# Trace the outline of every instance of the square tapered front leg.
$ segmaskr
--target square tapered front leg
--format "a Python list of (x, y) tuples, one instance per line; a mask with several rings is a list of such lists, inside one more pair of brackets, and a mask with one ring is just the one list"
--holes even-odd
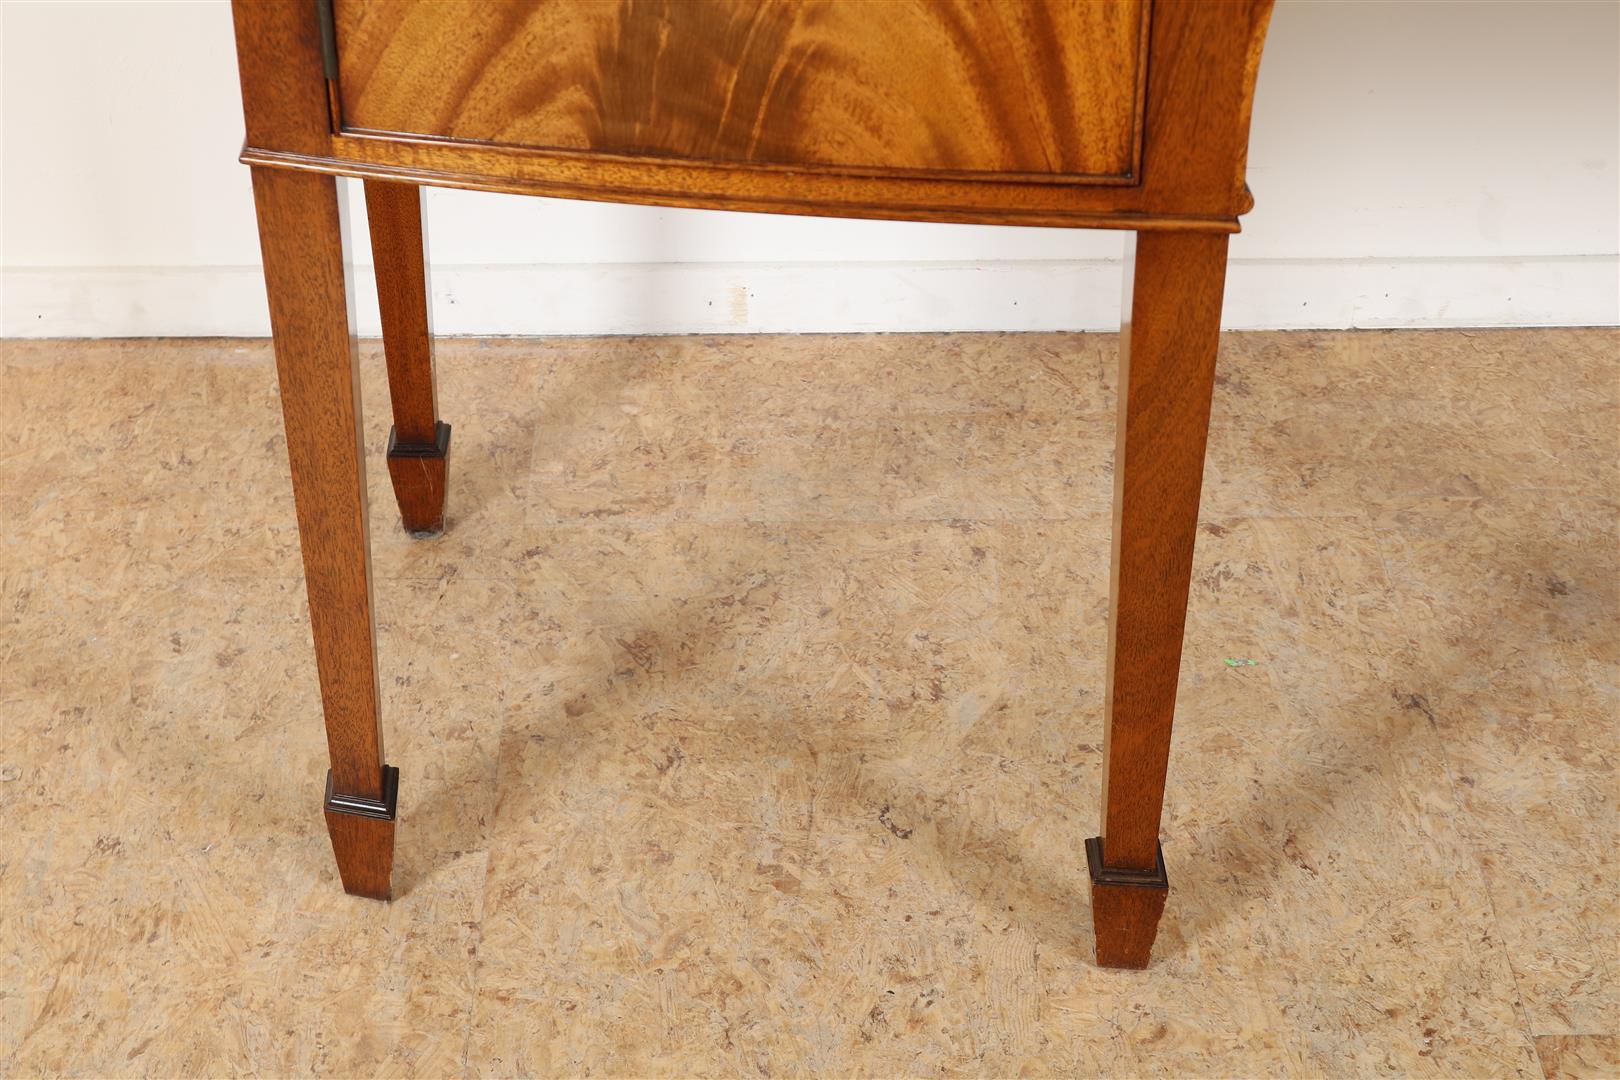
[(349, 892), (386, 899), (393, 846), (396, 773), (384, 764), (377, 671), (364, 461), (361, 454), (358, 358), (348, 310), (349, 270), (341, 203), (333, 177), (256, 166), (253, 175), (275, 352), (330, 761), (327, 820), (345, 887)]
[(1130, 244), (1122, 328), (1117, 431), (1101, 836), (1086, 844), (1092, 877), (1098, 964), (1139, 969), (1147, 964), (1167, 891), (1159, 840), (1217, 352), (1227, 247), (1224, 233), (1142, 233)]

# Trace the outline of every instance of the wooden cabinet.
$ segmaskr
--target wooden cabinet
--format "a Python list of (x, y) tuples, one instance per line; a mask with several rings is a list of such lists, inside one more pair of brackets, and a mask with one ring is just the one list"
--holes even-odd
[(252, 166), (332, 766), (325, 811), (345, 888), (362, 895), (387, 897), (399, 778), (384, 762), (376, 679), (364, 479), (342, 230), (333, 176), (365, 178), (395, 421), (387, 462), (406, 526), (416, 532), (442, 528), (451, 428), (437, 415), (419, 186), (432, 185), (610, 201), (839, 216), (1130, 229), (1116, 473), (1103, 834), (1087, 845), (1100, 963), (1145, 966), (1168, 886), (1157, 842), (1220, 318), (1227, 238), (1251, 204), (1243, 176), (1249, 117), (1270, 0), (236, 0), (234, 10), (247, 132), (242, 160)]
[(313, 0), (244, 0), (236, 9), (247, 126), (245, 162), (448, 186), (647, 203), (902, 219), (1231, 231), (1250, 204), (1242, 175), (1250, 109), (1268, 0), (672, 0), (332, 0), (328, 19)]
[(509, 0), (478, 8), (472, 19), (459, 5), (334, 0), (340, 120), (347, 131), (407, 135), (546, 151), (591, 152), (654, 162), (813, 169), (838, 174), (1130, 182), (1138, 166), (1148, 6), (1141, 0), (1005, 0), (1001, 3), (821, 0), (759, 4), (750, 0), (662, 0), (634, 3), (533, 4)]

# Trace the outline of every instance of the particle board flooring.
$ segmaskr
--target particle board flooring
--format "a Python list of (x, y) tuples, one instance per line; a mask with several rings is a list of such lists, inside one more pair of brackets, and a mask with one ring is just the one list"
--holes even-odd
[(403, 776), (393, 904), (342, 895), (319, 812), (325, 751), (272, 358), (258, 340), (0, 342), (0, 1075), (1615, 1076), (1620, 1073), (1620, 912), (1616, 769), (1620, 678), (1620, 334), (1602, 330), (1228, 333), (1224, 336), (1163, 837), (1172, 888), (1152, 967), (1139, 974), (1094, 968), (1083, 842), (1097, 824), (1116, 338), (1061, 334), (441, 340), (441, 405), (454, 430), (447, 534), (415, 542), (399, 529), (381, 456), (388, 422), (379, 346), (363, 345), (386, 755)]

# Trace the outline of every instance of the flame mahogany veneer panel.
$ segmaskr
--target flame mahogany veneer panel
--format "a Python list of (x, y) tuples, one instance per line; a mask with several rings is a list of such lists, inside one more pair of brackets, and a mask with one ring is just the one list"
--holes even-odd
[(747, 0), (486, 0), (478, 4), (334, 0), (340, 115), (345, 131), (396, 133), (507, 146), (758, 166), (815, 166), (838, 169), (1018, 175), (1128, 183), (1138, 166), (1148, 0), (803, 0), (793, 3)]

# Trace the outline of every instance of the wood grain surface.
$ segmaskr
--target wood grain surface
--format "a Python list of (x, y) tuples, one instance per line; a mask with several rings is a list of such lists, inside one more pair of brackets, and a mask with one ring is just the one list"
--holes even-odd
[(419, 186), (368, 179), (364, 184), (393, 417), (387, 461), (403, 525), (413, 536), (433, 535), (443, 531), (450, 428), (438, 420), (431, 310), (430, 264), (425, 227), (425, 191)]
[(836, 174), (809, 169), (799, 172), (661, 160), (637, 160), (481, 145), (340, 134), (331, 138), (331, 155), (309, 156), (248, 147), (241, 158), (247, 164), (472, 190), (634, 204), (835, 217), (1061, 227), (1192, 230), (1238, 232), (1237, 214), (1248, 210), (1251, 199), (1187, 200), (1186, 210), (1143, 210), (1155, 201), (1134, 187), (1089, 184), (1061, 185), (951, 176), (920, 177)]
[(400, 446), (428, 446), (434, 444), (437, 415), (427, 244), (423, 221), (423, 189), (414, 185), (367, 180), (364, 187), (369, 232), (371, 239), (395, 433)]
[(386, 901), (391, 899), (391, 881), (396, 829), (395, 820), (360, 816), (326, 810), (324, 815), (344, 891), (351, 895)]
[(1158, 859), (1159, 827), (1179, 673), (1215, 370), (1228, 241), (1222, 234), (1137, 234), (1128, 245), (1117, 417), (1103, 788), (1103, 831), (1107, 867), (1151, 871)]
[(377, 674), (365, 473), (360, 432), (361, 411), (356, 350), (348, 304), (351, 293), (335, 179), (256, 167), (252, 173), (287, 444), (335, 791), (378, 799), (381, 795), (383, 754)]
[(1128, 178), (1135, 168), (1147, 9), (1145, 0), (934, 0), (756, 2), (748, 0), (501, 0), (473, 5), (382, 0), (335, 0), (341, 116), (347, 130), (393, 132), (528, 147), (735, 163)]
[(314, 0), (278, 0), (274, 3), (249, 0), (232, 4), (247, 146), (271, 147), (290, 152), (318, 155), (328, 151), (332, 125), (321, 47), (320, 17)]
[(1168, 893), (1163, 889), (1100, 884), (1093, 882), (1091, 892), (1096, 962), (1100, 967), (1133, 970), (1141, 970), (1148, 967)]
[[(1103, 9), (1013, 3), (967, 7), (951, 3), (838, 4), (853, 40), (842, 42), (837, 55), (862, 69), (821, 68), (833, 51), (810, 52), (795, 84), (842, 86), (838, 94), (803, 91), (789, 111), (785, 89), (747, 91), (771, 123), (745, 138), (722, 57), (736, 54), (752, 66), (758, 44), (716, 44), (673, 89), (664, 75), (648, 83), (631, 44), (640, 32), (605, 38), (598, 53), (536, 53), (522, 30), (542, 9), (447, 5), (426, 0), (338, 0), (337, 35), (349, 60), (337, 86), (324, 78), (315, 1), (238, 2), (234, 6), (248, 133), (241, 160), (254, 165), (470, 189), (644, 204), (831, 216), (1029, 225), (1234, 232), (1252, 204), (1243, 175), (1250, 111), (1271, 0), (1157, 0), (1138, 12), (1142, 37), (1086, 35)], [(599, 6), (559, 33), (566, 44), (618, 11), (670, 30), (734, 9), (818, 8), (818, 3), (719, 6), (717, 1), (671, 8)], [(1081, 173), (1055, 170), (1115, 168), (1127, 127), (1099, 121), (1113, 106), (1097, 106), (1134, 79), (1125, 172)], [(912, 78), (841, 129), (830, 118), (849, 112), (860, 85), (884, 86)], [(887, 22), (853, 14), (870, 10), (928, 25), (898, 52)], [(473, 131), (510, 140), (542, 137), (526, 131), (538, 115), (563, 145), (543, 147), (465, 137)], [(1075, 31), (1055, 53), (1031, 27), (1042, 19)], [(554, 66), (564, 64), (580, 79), (554, 101)], [(473, 71), (458, 51), (490, 52), (490, 76)], [(450, 37), (406, 46), (418, 23)], [(361, 122), (428, 129), (393, 133), (362, 128)], [(389, 117), (369, 103), (403, 96)], [(663, 45), (657, 69), (668, 73), (673, 45)], [(507, 54), (528, 56), (533, 70), (512, 68)], [(947, 101), (947, 118), (916, 111)], [(952, 45), (940, 44), (945, 22), (958, 28)], [(918, 81), (916, 56), (927, 56), (928, 78)], [(798, 163), (772, 163), (784, 146)], [(985, 33), (967, 49), (968, 25)], [(466, 76), (459, 84), (444, 73), (446, 64)], [(463, 17), (447, 28), (446, 10)]]

